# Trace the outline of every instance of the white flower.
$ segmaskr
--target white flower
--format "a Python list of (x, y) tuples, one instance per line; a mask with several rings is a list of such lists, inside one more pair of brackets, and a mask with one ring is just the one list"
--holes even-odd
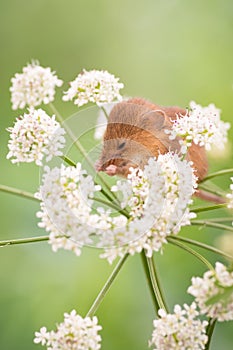
[[(177, 154), (168, 153), (164, 155), (159, 155), (158, 159), (151, 158), (148, 164), (143, 171), (138, 169), (131, 169), (131, 173), (128, 178), (128, 190), (125, 184), (120, 181), (113, 188), (114, 191), (119, 190), (122, 196), (122, 207), (129, 207), (130, 213), (130, 219), (124, 232), (121, 232), (121, 243), (110, 249), (106, 249), (102, 257), (107, 258), (111, 263), (117, 256), (121, 256), (127, 252), (132, 255), (140, 252), (145, 249), (147, 256), (151, 257), (154, 251), (158, 251), (162, 249), (163, 244), (167, 242), (166, 237), (172, 234), (176, 234), (180, 231), (181, 227), (190, 224), (190, 219), (196, 215), (189, 212), (188, 205), (192, 203), (191, 197), (195, 190), (196, 184), (196, 179), (193, 173), (193, 169), (189, 163), (180, 159)], [(110, 233), (106, 239), (110, 240), (111, 236)], [(128, 244), (123, 245), (124, 242)]]
[(8, 143), (9, 152), (7, 155), (7, 159), (11, 159), (12, 163), (27, 162), (34, 162), (41, 167), (43, 158), (46, 156), (46, 161), (50, 161), (53, 156), (59, 156), (63, 153), (59, 150), (64, 147), (65, 139), (63, 136), (65, 133), (64, 129), (60, 127), (60, 124), (55, 120), (55, 116), (50, 117), (41, 109), (35, 110), (31, 108), (28, 113), (17, 119), (13, 127), (7, 129), (10, 133), (10, 139)]
[(106, 71), (93, 70), (89, 71), (83, 70), (83, 72), (78, 75), (75, 80), (70, 83), (70, 87), (63, 97), (64, 101), (74, 100), (74, 104), (79, 106), (79, 107), (89, 102), (97, 103), (97, 105), (101, 105), (105, 103), (110, 103), (115, 100), (120, 101), (122, 98), (119, 92), (124, 86), (122, 83), (119, 83), (119, 79), (114, 76)]
[[(188, 288), (188, 292), (195, 297), (195, 300), (199, 307), (202, 314), (205, 314), (212, 318), (216, 319), (219, 321), (224, 321), (233, 320), (233, 272), (228, 272), (226, 267), (222, 263), (217, 262), (214, 271), (208, 271), (204, 273), (203, 278), (197, 277), (192, 277), (192, 285)], [(231, 292), (226, 295), (223, 295), (225, 291)], [(212, 299), (214, 297), (218, 298), (216, 300)]]
[(190, 106), (191, 110), (187, 112), (185, 116), (177, 115), (177, 119), (173, 121), (173, 126), (172, 130), (166, 130), (166, 133), (171, 134), (170, 137), (171, 140), (176, 138), (176, 136), (180, 136), (182, 139), (180, 143), (182, 147), (181, 150), (184, 154), (187, 150), (187, 148), (191, 146), (192, 142), (201, 146), (205, 146), (206, 150), (210, 150), (212, 145), (216, 146), (221, 149), (224, 148), (224, 145), (227, 141), (227, 131), (230, 127), (230, 123), (225, 123), (220, 120), (220, 110), (218, 109), (212, 104), (206, 107), (202, 107), (194, 102), (190, 102)]
[(48, 350), (99, 350), (101, 347), (101, 337), (98, 333), (102, 328), (98, 323), (98, 319), (94, 316), (93, 318), (87, 317), (83, 318), (79, 315), (78, 315), (74, 309), (70, 314), (66, 313), (64, 315), (64, 322), (58, 324), (55, 331), (47, 332), (47, 328), (42, 327), (39, 332), (35, 332), (35, 336), (34, 341), (37, 344), (45, 345)]
[(22, 109), (26, 106), (33, 107), (38, 106), (43, 103), (46, 104), (54, 100), (55, 90), (56, 86), (60, 87), (63, 83), (55, 74), (55, 72), (52, 72), (50, 67), (45, 68), (40, 66), (38, 62), (32, 62), (32, 63), (23, 68), (23, 73), (16, 73), (15, 76), (11, 79), (12, 85), (10, 88), (11, 96), (12, 107), (14, 110), (18, 108)]
[(92, 199), (90, 199), (96, 189), (91, 177), (86, 175), (85, 171), (81, 169), (81, 165), (79, 162), (76, 167), (66, 167), (62, 164), (60, 168), (56, 167), (51, 170), (46, 166), (43, 176), (43, 183), (40, 187), (40, 191), (34, 195), (41, 200), (41, 210), (36, 214), (41, 220), (39, 227), (45, 228), (50, 234), (50, 239), (49, 243), (52, 245), (52, 249), (56, 251), (60, 248), (74, 251), (76, 255), (80, 255), (83, 244), (91, 244), (92, 240), (88, 237), (93, 231), (93, 227), (89, 226), (89, 220), (91, 213)]
[(183, 310), (178, 304), (174, 308), (174, 314), (169, 314), (162, 309), (159, 310), (159, 314), (160, 318), (158, 320), (154, 320), (153, 324), (154, 326), (154, 330), (152, 334), (152, 338), (149, 342), (149, 346), (153, 347), (153, 350), (191, 350), (198, 350), (205, 349), (205, 345), (208, 340), (206, 333), (206, 328), (209, 322), (196, 319), (199, 314), (196, 309), (196, 304), (192, 302), (191, 306), (184, 304)]
[(181, 161), (177, 155), (170, 154), (160, 155), (157, 160), (151, 158), (144, 171), (134, 168), (127, 181), (123, 183), (119, 181), (113, 190), (121, 197), (121, 207), (129, 211), (129, 217), (122, 214), (119, 206), (119, 213), (100, 207), (93, 206), (93, 197), (99, 197), (101, 188), (95, 186), (92, 177), (87, 175), (78, 162), (76, 168), (63, 166), (53, 169), (45, 168), (42, 186), (36, 195), (41, 201), (41, 211), (36, 214), (41, 219), (39, 226), (50, 232), (50, 242), (54, 251), (60, 248), (69, 249), (80, 255), (82, 246), (92, 244), (105, 250), (103, 256), (111, 262), (118, 256), (122, 256), (126, 251), (132, 255), (145, 249), (149, 257), (156, 251), (162, 249), (163, 244), (167, 242), (166, 237), (179, 232), (182, 226), (190, 224), (190, 219), (195, 215), (189, 212), (188, 205), (192, 202), (191, 198), (196, 184), (191, 165), (186, 161)]
[(37, 344), (41, 343), (41, 345), (45, 345), (49, 339), (50, 335), (48, 331), (47, 333), (47, 329), (46, 327), (42, 327), (39, 332), (35, 332), (35, 335), (34, 342)]
[[(229, 199), (228, 205), (227, 206), (229, 209), (233, 209), (233, 183), (232, 183), (230, 186), (231, 193), (230, 193), (226, 195), (227, 199)], [(233, 177), (231, 177), (231, 181), (233, 182), (233, 178)]]

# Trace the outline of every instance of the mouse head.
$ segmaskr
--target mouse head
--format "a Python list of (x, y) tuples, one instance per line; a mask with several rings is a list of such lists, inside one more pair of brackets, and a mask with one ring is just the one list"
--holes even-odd
[(132, 103), (123, 102), (116, 105), (112, 110), (109, 117), (108, 123), (103, 140), (103, 148), (99, 159), (96, 164), (96, 171), (104, 171), (109, 175), (119, 175), (125, 177), (129, 174), (129, 167), (136, 167), (143, 168), (147, 163), (150, 157), (157, 157), (160, 153), (163, 154), (167, 152), (170, 148), (170, 142), (169, 138), (163, 130), (171, 128), (171, 123), (163, 111), (158, 111), (152, 110), (145, 106)]

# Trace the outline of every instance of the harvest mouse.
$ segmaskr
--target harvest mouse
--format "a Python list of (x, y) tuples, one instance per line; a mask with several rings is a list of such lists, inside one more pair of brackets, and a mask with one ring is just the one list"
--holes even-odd
[[(186, 115), (186, 110), (179, 107), (163, 107), (149, 102), (149, 101), (139, 98), (132, 98), (127, 101), (121, 102), (115, 105), (110, 113), (106, 130), (103, 139), (103, 148), (99, 159), (96, 164), (96, 170), (106, 172), (109, 176), (118, 175), (127, 177), (130, 167), (136, 167), (143, 168), (147, 163), (150, 157), (156, 157), (160, 154), (164, 154), (168, 152), (179, 152), (180, 148), (179, 139), (171, 140), (165, 130), (172, 129), (172, 120), (176, 119), (178, 115)], [(192, 165), (195, 170), (195, 174), (200, 182), (207, 174), (208, 170), (208, 164), (206, 154), (204, 148), (193, 143), (189, 149), (186, 158), (187, 160), (192, 161)], [(225, 200), (217, 196), (201, 190), (197, 190), (196, 195), (205, 200), (221, 203)]]

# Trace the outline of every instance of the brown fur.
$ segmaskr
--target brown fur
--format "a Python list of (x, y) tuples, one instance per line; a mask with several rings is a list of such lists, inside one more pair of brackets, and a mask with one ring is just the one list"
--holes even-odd
[[(114, 172), (110, 175), (118, 175), (126, 177), (129, 172), (129, 168), (138, 166), (142, 168), (146, 165), (150, 157), (156, 157), (160, 154), (164, 154), (170, 151), (179, 152), (180, 148), (179, 139), (170, 140), (169, 135), (165, 133), (166, 128), (171, 130), (172, 126), (172, 120), (176, 119), (178, 115), (186, 115), (186, 110), (179, 107), (162, 107), (140, 98), (135, 98), (116, 104), (110, 114), (106, 131), (104, 135), (102, 152), (97, 167), (97, 171), (105, 171), (110, 165), (114, 165)], [(187, 160), (192, 161), (198, 181), (202, 180), (206, 175), (208, 171), (208, 164), (206, 154), (204, 148), (196, 145), (192, 144), (187, 155)], [(219, 202), (217, 198), (209, 198), (199, 191), (198, 196), (204, 199)]]

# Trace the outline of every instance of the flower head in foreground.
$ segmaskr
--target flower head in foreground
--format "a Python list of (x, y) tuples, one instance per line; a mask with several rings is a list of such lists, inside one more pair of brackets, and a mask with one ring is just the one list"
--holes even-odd
[(93, 201), (91, 198), (96, 189), (91, 176), (86, 176), (86, 172), (82, 168), (79, 162), (76, 167), (66, 167), (62, 164), (60, 168), (56, 167), (51, 170), (46, 166), (39, 192), (34, 195), (41, 200), (41, 210), (36, 214), (41, 220), (39, 227), (45, 228), (50, 234), (50, 239), (49, 243), (52, 245), (52, 249), (56, 251), (60, 248), (73, 251), (79, 256), (81, 252), (80, 247), (85, 244), (91, 244), (92, 240), (88, 237), (93, 232), (93, 228), (87, 225), (91, 214), (91, 208)]
[(120, 101), (122, 98), (119, 92), (124, 86), (123, 83), (120, 83), (118, 78), (111, 74), (106, 71), (93, 70), (89, 71), (83, 70), (83, 72), (78, 75), (75, 80), (70, 83), (70, 87), (63, 97), (64, 101), (74, 100), (74, 104), (79, 107), (90, 102), (98, 104), (96, 105), (101, 105), (105, 103), (110, 103), (114, 101)]
[(28, 113), (17, 119), (13, 127), (7, 129), (10, 133), (10, 139), (8, 143), (9, 152), (7, 155), (7, 159), (11, 159), (12, 163), (29, 162), (35, 162), (37, 165), (42, 166), (42, 160), (46, 155), (46, 161), (50, 161), (53, 156), (59, 156), (63, 153), (59, 150), (65, 146), (65, 139), (64, 137), (65, 131), (55, 119), (55, 116), (50, 117), (41, 109), (36, 110), (32, 108)]
[(228, 272), (225, 266), (217, 261), (214, 271), (208, 271), (204, 273), (203, 278), (197, 277), (192, 277), (192, 285), (188, 288), (188, 292), (195, 297), (195, 300), (199, 307), (202, 314), (205, 314), (212, 318), (216, 319), (219, 321), (224, 321), (233, 320), (233, 272)]
[(168, 314), (162, 309), (159, 310), (160, 319), (154, 320), (153, 324), (154, 326), (154, 330), (152, 334), (152, 338), (149, 342), (149, 346), (153, 347), (153, 350), (176, 350), (180, 349), (185, 350), (198, 350), (205, 349), (205, 345), (208, 340), (206, 333), (206, 328), (209, 322), (196, 319), (199, 314), (196, 309), (196, 304), (192, 303), (191, 307), (185, 304), (183, 310), (178, 304), (174, 308), (174, 314)]
[(192, 169), (189, 163), (185, 161), (181, 161), (178, 155), (167, 154), (159, 156), (158, 160), (151, 158), (144, 171), (134, 168), (127, 182), (118, 182), (114, 190), (120, 192), (122, 199), (122, 208), (126, 208), (130, 214), (129, 218), (120, 213), (118, 214), (102, 207), (93, 208), (93, 197), (97, 198), (100, 194), (100, 188), (95, 186), (92, 177), (87, 175), (85, 171), (81, 169), (81, 164), (77, 164), (77, 167), (67, 167), (63, 165), (59, 168), (50, 169), (46, 167), (40, 191), (35, 195), (41, 200), (41, 211), (36, 214), (41, 220), (39, 226), (45, 228), (50, 234), (50, 242), (54, 251), (60, 248), (74, 250), (78, 256), (81, 252), (80, 248), (84, 245), (95, 245), (106, 250), (102, 256), (112, 262), (117, 256), (121, 256), (128, 252), (132, 255), (145, 249), (148, 256), (152, 256), (153, 251), (159, 251), (167, 241), (166, 237), (179, 232), (182, 226), (190, 224), (193, 213), (189, 212), (188, 205), (192, 202), (191, 198), (196, 184)]
[(41, 343), (41, 345), (45, 346), (51, 350), (97, 350), (101, 348), (101, 337), (98, 333), (102, 328), (98, 323), (98, 319), (94, 316), (93, 318), (87, 317), (83, 318), (79, 315), (78, 315), (74, 309), (70, 314), (66, 313), (64, 315), (64, 322), (57, 325), (57, 330), (48, 332), (46, 327), (42, 327), (39, 332), (35, 332), (35, 336), (34, 341), (37, 344)]
[(106, 249), (102, 256), (107, 258), (111, 263), (117, 256), (121, 256), (128, 252), (132, 255), (140, 252), (145, 249), (147, 256), (151, 257), (154, 251), (162, 250), (163, 244), (167, 243), (166, 237), (179, 232), (182, 226), (189, 225), (191, 218), (195, 217), (195, 213), (190, 213), (188, 207), (192, 202), (191, 198), (196, 186), (196, 179), (193, 173), (193, 170), (189, 163), (180, 159), (177, 154), (168, 153), (164, 155), (159, 155), (158, 159), (151, 158), (143, 171), (138, 169), (131, 169), (131, 173), (128, 177), (129, 190), (124, 183), (119, 181), (114, 187), (114, 191), (119, 191), (123, 194), (122, 206), (129, 207), (131, 220), (130, 226), (142, 234), (135, 239), (133, 234), (125, 233), (131, 238), (127, 244), (110, 249)]
[(212, 104), (206, 107), (203, 107), (191, 101), (190, 106), (191, 110), (186, 112), (188, 113), (184, 116), (178, 115), (176, 120), (173, 121), (173, 126), (172, 130), (166, 130), (166, 132), (171, 134), (170, 137), (171, 140), (176, 138), (177, 136), (181, 137), (180, 143), (182, 147), (181, 150), (184, 154), (187, 150), (187, 148), (191, 146), (192, 142), (201, 146), (205, 146), (206, 150), (211, 150), (211, 145), (215, 145), (219, 148), (223, 148), (227, 140), (227, 131), (230, 127), (230, 123), (225, 123), (220, 120), (220, 110), (218, 109)]
[(55, 74), (55, 72), (52, 72), (50, 67), (41, 67), (37, 62), (32, 62), (32, 63), (23, 68), (23, 73), (16, 73), (14, 77), (11, 79), (12, 85), (10, 88), (11, 96), (12, 107), (14, 110), (18, 108), (22, 109), (26, 106), (33, 107), (38, 106), (43, 103), (47, 104), (54, 100), (55, 90), (56, 86), (60, 87), (64, 83)]
[[(229, 209), (233, 209), (233, 183), (232, 183), (230, 186), (231, 193), (227, 194), (226, 196), (228, 200), (229, 200), (227, 208), (228, 207)], [(231, 177), (231, 181), (233, 182), (233, 178), (233, 177)]]

